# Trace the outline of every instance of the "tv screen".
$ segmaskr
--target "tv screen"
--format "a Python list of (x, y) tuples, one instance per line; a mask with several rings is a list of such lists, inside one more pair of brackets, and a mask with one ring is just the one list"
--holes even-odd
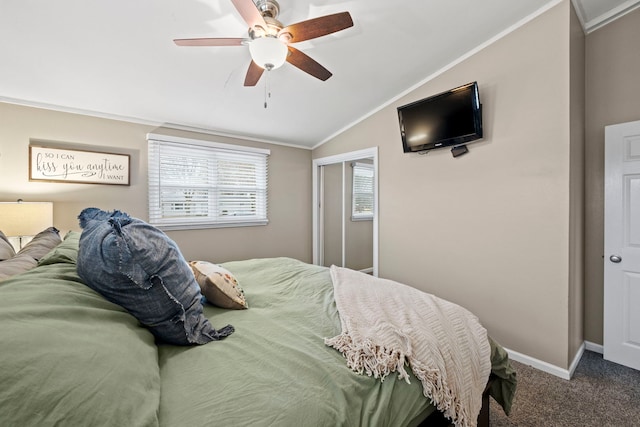
[(398, 111), (400, 127), (404, 152), (420, 152), (440, 148), (459, 145), (482, 138), (482, 115), (477, 82), (473, 82), (433, 96), (399, 107)]

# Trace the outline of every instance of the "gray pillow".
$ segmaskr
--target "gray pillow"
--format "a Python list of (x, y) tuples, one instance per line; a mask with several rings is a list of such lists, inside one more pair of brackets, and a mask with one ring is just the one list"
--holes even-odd
[(37, 261), (38, 261), (42, 258), (59, 244), (63, 241), (62, 240), (59, 234), (59, 230), (54, 227), (49, 227), (39, 233), (19, 251), (17, 255), (28, 255)]
[(80, 213), (79, 218), (82, 231), (79, 242), (77, 269), (80, 278), (90, 287), (110, 301), (120, 305), (134, 316), (158, 338), (168, 343), (180, 345), (203, 344), (226, 337), (235, 330), (230, 324), (216, 331), (204, 315), (200, 289), (189, 266), (175, 243), (160, 230), (141, 220), (120, 211), (107, 212), (96, 208), (87, 208)]
[(29, 255), (24, 254), (22, 255), (17, 255), (8, 260), (0, 261), (0, 281), (7, 279), (12, 276), (18, 274), (25, 272), (37, 266), (37, 261)]
[[(16, 254), (9, 259), (0, 261), (0, 281), (8, 278), (14, 275), (25, 272), (37, 266), (39, 260), (56, 247), (62, 241), (59, 235), (59, 231), (54, 227), (49, 227), (36, 235), (33, 239)], [(0, 235), (0, 242), (3, 240)]]
[(2, 231), (0, 231), (0, 261), (6, 260), (11, 258), (15, 255), (15, 251), (8, 239)]

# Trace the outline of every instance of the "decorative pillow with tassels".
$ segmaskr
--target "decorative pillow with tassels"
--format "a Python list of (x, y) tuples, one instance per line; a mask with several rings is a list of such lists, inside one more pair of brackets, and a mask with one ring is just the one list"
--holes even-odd
[(219, 265), (204, 261), (191, 261), (189, 264), (200, 287), (201, 291), (209, 303), (222, 308), (231, 309), (244, 309), (249, 308), (243, 290), (240, 286), (237, 279), (230, 271)]

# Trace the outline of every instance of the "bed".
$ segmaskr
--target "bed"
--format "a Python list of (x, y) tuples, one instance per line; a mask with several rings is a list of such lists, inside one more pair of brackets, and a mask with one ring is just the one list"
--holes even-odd
[[(329, 269), (288, 258), (256, 259), (221, 263), (241, 284), (249, 309), (232, 310), (203, 303), (203, 313), (216, 328), (231, 324), (236, 331), (224, 339), (203, 345), (172, 345), (161, 342), (124, 308), (111, 302), (82, 282), (76, 269), (80, 233), (71, 231), (52, 249), (37, 260), (37, 266), (0, 281), (0, 425), (7, 426), (313, 426), (408, 426), (449, 424), (423, 394), (421, 384), (409, 371), (410, 383), (389, 377), (385, 381), (353, 372), (346, 364), (342, 354), (324, 343), (324, 339), (340, 333), (340, 316), (336, 307)], [(488, 394), (494, 397), (508, 413), (515, 389), (515, 375), (505, 351), (491, 339), (491, 376), (485, 392), (480, 425), (488, 423)]]

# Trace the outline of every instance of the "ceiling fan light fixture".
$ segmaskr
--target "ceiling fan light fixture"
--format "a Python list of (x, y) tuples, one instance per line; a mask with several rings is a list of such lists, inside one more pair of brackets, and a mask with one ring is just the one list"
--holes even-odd
[(265, 69), (270, 70), (278, 68), (283, 65), (286, 60), (288, 52), (287, 46), (277, 38), (270, 36), (265, 36), (252, 40), (249, 44), (249, 48), (252, 59), (257, 65)]

